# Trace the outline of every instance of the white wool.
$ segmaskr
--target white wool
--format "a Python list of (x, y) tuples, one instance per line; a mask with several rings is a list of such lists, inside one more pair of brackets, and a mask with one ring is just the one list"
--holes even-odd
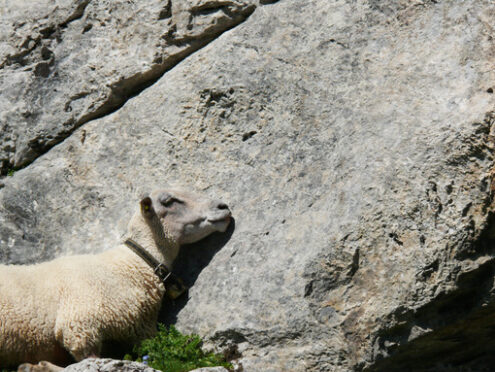
[(30, 266), (0, 266), (0, 365), (15, 365), (25, 362), (36, 362), (40, 360), (59, 362), (61, 345), (78, 360), (91, 355), (99, 355), (102, 341), (108, 339), (131, 342), (152, 336), (155, 330), (157, 317), (164, 291), (164, 286), (146, 263), (126, 247), (123, 246), (97, 255), (84, 255), (64, 257), (48, 262)]

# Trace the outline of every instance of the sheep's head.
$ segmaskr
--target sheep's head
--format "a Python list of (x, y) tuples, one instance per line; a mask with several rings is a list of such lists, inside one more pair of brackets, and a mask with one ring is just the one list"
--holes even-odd
[(168, 236), (181, 245), (196, 242), (216, 231), (225, 232), (230, 222), (231, 212), (226, 204), (217, 200), (212, 200), (208, 198), (179, 190), (156, 190), (141, 200), (140, 205), (141, 213), (147, 223), (151, 226), (164, 231)]

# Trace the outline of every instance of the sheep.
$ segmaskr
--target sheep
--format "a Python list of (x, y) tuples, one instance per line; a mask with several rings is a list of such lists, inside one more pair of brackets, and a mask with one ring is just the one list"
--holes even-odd
[[(80, 361), (88, 357), (99, 357), (102, 343), (109, 340), (131, 344), (154, 335), (159, 311), (166, 288), (151, 266), (125, 244), (120, 245), (102, 253), (61, 257), (52, 261), (31, 265), (0, 265), (0, 368), (12, 367), (20, 364), (18, 371), (44, 371), (53, 372), (62, 370), (56, 365), (67, 365), (73, 360)], [(195, 242), (216, 231), (225, 232), (230, 222), (231, 212), (223, 202), (208, 199), (180, 190), (157, 190), (142, 198), (137, 209), (129, 223), (126, 236), (136, 242), (158, 261), (170, 269), (181, 245)]]

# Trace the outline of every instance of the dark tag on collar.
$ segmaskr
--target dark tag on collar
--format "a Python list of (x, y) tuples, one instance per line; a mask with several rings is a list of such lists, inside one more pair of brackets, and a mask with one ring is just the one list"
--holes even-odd
[(170, 272), (163, 281), (166, 290), (166, 294), (170, 299), (174, 300), (186, 292), (188, 288), (184, 283), (181, 278), (174, 274)]

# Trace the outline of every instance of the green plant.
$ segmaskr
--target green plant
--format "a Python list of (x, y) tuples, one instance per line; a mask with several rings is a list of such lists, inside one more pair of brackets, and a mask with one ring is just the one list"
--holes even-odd
[[(7, 172), (7, 176), (9, 176), (9, 177), (14, 175), (16, 171), (15, 169), (9, 169)], [(3, 372), (3, 370), (1, 371)]]
[[(203, 367), (207, 367), (222, 366), (231, 370), (232, 365), (226, 361), (222, 356), (212, 353), (207, 353), (201, 349), (202, 341), (198, 335), (182, 335), (173, 325), (168, 329), (163, 325), (159, 323), (159, 330), (157, 335), (153, 338), (145, 340), (138, 346), (134, 350), (138, 357), (138, 361), (147, 363), (151, 367), (166, 372), (184, 372)], [(128, 354), (125, 358), (129, 359)]]

